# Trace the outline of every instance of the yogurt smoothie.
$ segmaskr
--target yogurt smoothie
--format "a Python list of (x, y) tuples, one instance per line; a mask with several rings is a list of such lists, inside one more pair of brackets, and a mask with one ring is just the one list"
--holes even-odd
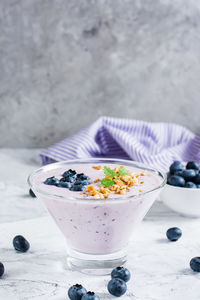
[(57, 167), (34, 175), (32, 181), (32, 186), (37, 196), (43, 200), (47, 208), (65, 237), (69, 248), (80, 253), (96, 255), (102, 255), (114, 253), (120, 251), (126, 247), (136, 226), (143, 218), (153, 203), (160, 191), (159, 186), (162, 186), (163, 178), (155, 172), (147, 170), (145, 174), (141, 168), (137, 168), (130, 165), (125, 166), (129, 173), (134, 175), (138, 179), (134, 185), (130, 186), (125, 194), (113, 192), (109, 193), (108, 197), (101, 199), (87, 193), (88, 188), (86, 185), (86, 194), (82, 191), (72, 191), (67, 188), (44, 184), (45, 180), (50, 177), (54, 176), (60, 180), (63, 173), (69, 169), (74, 170), (78, 173), (83, 173), (89, 177), (89, 186), (93, 186), (96, 191), (102, 187), (101, 180), (106, 177), (103, 168), (105, 165), (112, 170), (121, 166), (118, 164), (103, 162), (99, 163), (93, 163), (75, 163)]

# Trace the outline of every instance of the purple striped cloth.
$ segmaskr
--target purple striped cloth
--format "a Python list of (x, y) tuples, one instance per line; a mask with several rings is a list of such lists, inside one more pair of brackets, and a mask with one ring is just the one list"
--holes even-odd
[(43, 164), (47, 164), (52, 162), (82, 158), (100, 157), (117, 158), (122, 158), (145, 163), (149, 166), (155, 167), (166, 172), (171, 163), (176, 160), (184, 161), (195, 160), (200, 161), (200, 135), (195, 135), (187, 129), (179, 125), (167, 123), (158, 123), (146, 122), (138, 120), (125, 119), (106, 117), (100, 117), (99, 119), (73, 136), (67, 138), (60, 142), (49, 147), (40, 154)]

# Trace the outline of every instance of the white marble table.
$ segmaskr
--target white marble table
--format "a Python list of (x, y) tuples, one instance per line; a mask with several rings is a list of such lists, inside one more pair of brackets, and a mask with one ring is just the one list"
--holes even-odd
[[(63, 269), (63, 261), (65, 257), (65, 250), (64, 239), (40, 202), (36, 199), (28, 196), (28, 187), (25, 179), (31, 171), (39, 166), (38, 150), (17, 150), (1, 149), (0, 155), (0, 259), (4, 264), (6, 271), (0, 282), (0, 300), (23, 300), (36, 299), (41, 300), (48, 299), (61, 300), (68, 299), (67, 292), (70, 285), (77, 283), (81, 283), (88, 289), (96, 291), (102, 299), (115, 299), (106, 292), (106, 287), (109, 277), (91, 277), (75, 272)], [(189, 262), (192, 257), (200, 255), (200, 220), (181, 217), (170, 211), (157, 201), (135, 234), (131, 243), (128, 266), (132, 273), (132, 278), (128, 285), (128, 292), (120, 299), (151, 300), (200, 300), (200, 276), (189, 269)], [(12, 238), (18, 234), (22, 234), (28, 239), (31, 245), (30, 251), (24, 254), (16, 253), (12, 248)], [(176, 243), (171, 243), (166, 240), (165, 235), (166, 230), (172, 226), (179, 226), (183, 232), (183, 237)]]

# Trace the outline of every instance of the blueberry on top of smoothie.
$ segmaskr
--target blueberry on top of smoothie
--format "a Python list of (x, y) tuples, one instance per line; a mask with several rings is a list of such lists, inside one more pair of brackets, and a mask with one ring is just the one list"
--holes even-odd
[(68, 291), (68, 295), (69, 299), (74, 300), (81, 300), (83, 295), (87, 293), (86, 289), (81, 285), (80, 284), (76, 284), (76, 285), (71, 286)]
[(88, 180), (82, 180), (77, 178), (75, 182), (74, 181), (74, 185), (80, 185), (78, 184), (87, 185), (89, 184)]
[(75, 170), (74, 170), (68, 169), (70, 170), (65, 171), (62, 176), (65, 177), (74, 177), (75, 179), (76, 175), (77, 175)]
[(68, 175), (69, 176), (62, 177), (60, 180), (60, 181), (65, 182), (70, 182), (70, 183), (74, 182), (75, 178), (75, 177)]
[(84, 185), (80, 184), (75, 185), (75, 184), (71, 186), (70, 189), (72, 191), (85, 191), (85, 189), (86, 189)]
[(47, 178), (44, 182), (44, 184), (51, 185), (53, 185), (58, 186), (59, 182), (59, 178), (58, 180), (55, 176), (51, 176), (53, 177)]
[(66, 181), (59, 180), (61, 181), (59, 182), (58, 187), (69, 188), (70, 188), (72, 184), (70, 182)]
[(84, 180), (89, 180), (90, 178), (88, 176), (83, 173), (79, 173), (78, 175), (77, 173), (77, 179)]

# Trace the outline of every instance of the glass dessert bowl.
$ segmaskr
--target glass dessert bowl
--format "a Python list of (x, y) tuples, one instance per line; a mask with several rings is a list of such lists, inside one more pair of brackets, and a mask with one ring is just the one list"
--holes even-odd
[[(140, 163), (125, 160), (113, 159), (99, 159), (82, 159), (69, 161), (65, 161), (44, 166), (34, 172), (29, 176), (28, 181), (30, 187), (39, 199), (43, 201), (47, 209), (66, 239), (67, 249), (67, 264), (70, 268), (78, 270), (83, 272), (97, 274), (108, 274), (114, 267), (123, 265), (127, 259), (128, 244), (136, 226), (144, 217), (159, 194), (166, 181), (166, 175), (154, 169), (148, 167)], [(74, 192), (75, 183), (71, 183), (74, 179), (61, 177), (68, 172), (75, 170), (77, 175), (76, 179), (78, 183), (82, 173), (89, 177), (89, 185), (85, 185)], [(56, 177), (56, 185), (47, 183), (46, 178)], [(68, 188), (59, 186), (58, 181), (70, 182)], [(108, 170), (115, 170), (114, 174), (110, 174)], [(101, 180), (106, 178), (106, 182)]]

